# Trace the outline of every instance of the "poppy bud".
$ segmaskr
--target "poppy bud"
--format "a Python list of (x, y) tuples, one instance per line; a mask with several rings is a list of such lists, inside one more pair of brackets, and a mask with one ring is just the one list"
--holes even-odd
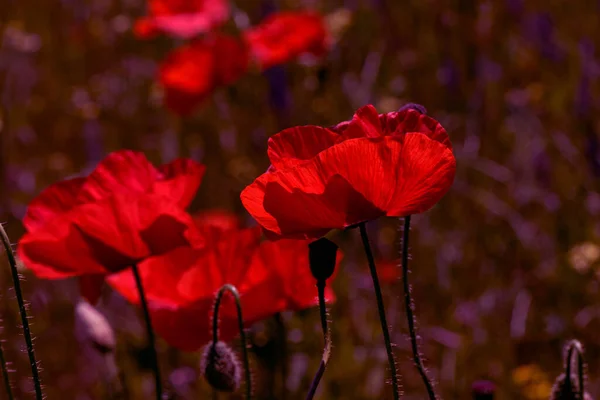
[(204, 347), (200, 363), (200, 371), (210, 385), (217, 390), (224, 392), (233, 392), (237, 390), (241, 383), (241, 367), (237, 357), (232, 349), (224, 342), (219, 341), (215, 343), (211, 342)]
[(424, 106), (414, 103), (407, 103), (398, 110), (398, 112), (401, 112), (406, 110), (409, 109), (415, 110), (421, 113), (422, 114), (427, 114), (427, 110)]
[(563, 372), (556, 380), (553, 386), (552, 392), (550, 400), (592, 400), (591, 396), (587, 393), (585, 393), (583, 399), (582, 399), (580, 395), (580, 391), (576, 382), (576, 378), (573, 374), (570, 379), (566, 379), (566, 376)]
[(473, 382), (472, 387), (472, 394), (474, 400), (493, 400), (496, 388), (494, 383), (490, 381), (484, 380)]
[(334, 272), (336, 261), (338, 247), (335, 243), (324, 237), (309, 244), (309, 261), (311, 272), (317, 281), (322, 282), (326, 281)]

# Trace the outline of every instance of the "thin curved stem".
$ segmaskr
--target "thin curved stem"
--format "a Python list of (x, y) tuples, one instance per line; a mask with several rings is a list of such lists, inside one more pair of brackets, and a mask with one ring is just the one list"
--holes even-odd
[(1, 345), (0, 346), (0, 367), (2, 371), (4, 383), (6, 390), (8, 400), (12, 400), (14, 399), (10, 382), (7, 365), (4, 355), (3, 349)]
[(23, 328), (23, 332), (26, 343), (26, 347), (29, 358), (36, 397), (37, 400), (43, 400), (43, 395), (39, 376), (38, 365), (35, 356), (33, 347), (33, 343), (27, 315), (26, 308), (21, 288), (19, 275), (16, 262), (8, 236), (1, 223), (0, 225), (0, 234), (3, 244), (10, 266), (15, 294), (18, 302), (19, 310)]
[(150, 347), (155, 381), (155, 392), (157, 400), (162, 400), (162, 384), (156, 348), (156, 342), (146, 297), (138, 267), (137, 265), (133, 265), (132, 268), (138, 292), (140, 298), (140, 302), (144, 316), (145, 324)]
[(377, 304), (381, 326), (383, 333), (392, 380), (394, 400), (398, 400), (400, 398), (399, 391), (399, 380), (397, 372), (396, 363), (393, 352), (388, 325), (385, 313), (385, 308), (375, 264), (366, 229), (365, 222), (359, 224), (360, 233), (368, 262), (376, 296)]
[(438, 398), (434, 390), (433, 386), (428, 377), (424, 366), (420, 356), (415, 326), (415, 320), (413, 312), (413, 302), (411, 296), (411, 291), (408, 279), (408, 274), (409, 270), (408, 265), (408, 253), (409, 243), (410, 223), (411, 217), (407, 215), (404, 219), (404, 224), (402, 250), (402, 275), (406, 313), (413, 355), (413, 360), (417, 368), (426, 387), (430, 399), (435, 400)]
[(331, 354), (331, 338), (330, 331), (328, 327), (327, 314), (325, 298), (325, 290), (326, 284), (325, 280), (318, 280), (317, 283), (318, 294), (320, 315), (322, 328), (324, 339), (324, 348), (321, 362), (312, 382), (308, 393), (305, 400), (312, 400), (316, 392), (321, 379), (324, 374), (325, 370)]
[(246, 398), (251, 400), (252, 390), (252, 382), (247, 346), (241, 303), (239, 292), (235, 286), (230, 284), (226, 284), (222, 286), (217, 294), (213, 311), (213, 345), (217, 343), (218, 339), (218, 313), (222, 297), (225, 291), (229, 291), (233, 296), (235, 300), (237, 311), (238, 325), (240, 333), (242, 351), (242, 355), (245, 372), (246, 386)]
[(281, 360), (282, 358), (281, 366), (282, 392), (280, 398), (282, 400), (286, 399), (286, 383), (288, 375), (288, 360), (287, 337), (287, 332), (284, 320), (283, 319), (281, 313), (275, 313), (275, 321), (277, 325), (277, 331), (280, 350)]
[(571, 383), (571, 373), (572, 359), (573, 353), (575, 350), (577, 355), (578, 375), (578, 390), (579, 398), (583, 399), (585, 391), (584, 387), (585, 379), (584, 369), (583, 350), (580, 343), (576, 340), (572, 340), (568, 345), (568, 349), (566, 359), (565, 379), (567, 379), (571, 387), (574, 387)]

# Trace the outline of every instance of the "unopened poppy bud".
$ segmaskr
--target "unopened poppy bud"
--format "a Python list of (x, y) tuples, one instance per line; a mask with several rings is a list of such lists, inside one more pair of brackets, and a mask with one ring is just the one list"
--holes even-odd
[(493, 400), (496, 388), (495, 384), (493, 382), (485, 380), (481, 380), (473, 383), (472, 386), (472, 394), (474, 400)]
[(311, 273), (317, 281), (325, 281), (333, 275), (335, 269), (338, 246), (334, 242), (324, 237), (309, 244), (309, 261)]
[[(580, 342), (576, 340), (571, 340), (566, 344), (564, 352), (565, 352), (564, 361), (565, 372), (558, 376), (553, 386), (550, 400), (592, 400), (591, 396), (585, 392), (585, 364), (583, 358), (583, 348)], [(575, 359), (577, 362), (577, 369), (576, 373), (571, 372)], [(573, 358), (575, 355), (576, 359)]]
[(237, 390), (241, 383), (241, 367), (237, 357), (232, 349), (224, 342), (219, 341), (215, 343), (212, 342), (205, 346), (201, 357), (200, 366), (201, 373), (212, 387), (223, 392), (233, 392)]
[(427, 114), (427, 110), (424, 106), (414, 103), (407, 103), (407, 104), (401, 107), (398, 111), (399, 112), (406, 111), (404, 110), (410, 109), (415, 110), (421, 113), (422, 114)]

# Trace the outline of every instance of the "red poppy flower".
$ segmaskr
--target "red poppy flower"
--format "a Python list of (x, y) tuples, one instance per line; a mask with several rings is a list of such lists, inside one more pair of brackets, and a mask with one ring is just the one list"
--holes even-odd
[[(223, 229), (213, 226), (202, 226), (206, 234), (206, 244), (203, 248), (182, 247), (160, 256), (150, 258), (138, 266), (144, 286), (155, 331), (171, 345), (186, 351), (198, 350), (212, 338), (211, 319), (215, 293), (226, 283), (235, 284), (241, 296), (244, 321), (248, 325), (281, 311), (307, 308), (318, 304), (315, 282), (311, 275), (308, 263), (308, 241), (284, 240), (276, 242), (261, 241), (261, 231), (259, 227), (244, 229)], [(238, 334), (236, 308), (232, 298), (227, 295), (223, 298), (219, 312), (220, 324), (220, 340), (230, 340)], [(108, 282), (130, 302), (137, 304), (139, 300), (133, 275), (129, 270), (108, 277)], [(327, 288), (327, 300), (331, 302), (334, 298), (332, 290)]]
[(328, 36), (323, 17), (317, 13), (307, 12), (282, 12), (272, 14), (257, 26), (251, 28), (244, 32), (244, 36), (254, 60), (261, 69), (266, 69), (275, 65), (286, 63), (304, 53), (310, 53), (319, 56), (325, 53), (327, 49)]
[(378, 115), (373, 105), (358, 110), (353, 119), (330, 128), (311, 126), (294, 127), (283, 131), (269, 139), (268, 153), (272, 166), (241, 193), (242, 202), (251, 215), (265, 228), (267, 234), (273, 236), (317, 238), (336, 228), (341, 229), (383, 216), (399, 217), (426, 211), (439, 201), (449, 189), (454, 179), (456, 164), (447, 133), (437, 121), (412, 109)]
[(111, 154), (101, 162), (89, 176), (64, 181), (50, 186), (31, 202), (23, 222), (27, 231), (20, 241), (17, 251), (27, 268), (40, 278), (58, 279), (76, 276), (82, 277), (82, 292), (91, 302), (96, 301), (104, 275), (126, 268), (151, 255), (160, 254), (198, 239), (190, 228), (191, 218), (184, 210), (194, 196), (204, 172), (204, 166), (190, 160), (180, 159), (156, 168), (140, 153), (129, 151), (120, 151)]
[(135, 35), (141, 38), (151, 38), (162, 32), (169, 35), (186, 39), (208, 32), (224, 23), (229, 18), (230, 10), (227, 0), (149, 0), (149, 15), (136, 21), (134, 28)]
[(214, 35), (208, 38), (196, 40), (171, 52), (161, 64), (159, 71), (159, 80), (165, 91), (165, 103), (168, 108), (179, 114), (186, 115), (193, 111), (195, 107), (209, 96), (217, 86), (231, 84), (241, 77), (248, 68), (248, 53), (242, 42), (233, 37), (222, 35)]

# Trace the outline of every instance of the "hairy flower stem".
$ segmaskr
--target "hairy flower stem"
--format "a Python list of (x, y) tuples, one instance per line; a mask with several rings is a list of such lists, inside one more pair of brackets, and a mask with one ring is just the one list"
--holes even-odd
[(408, 279), (408, 274), (409, 270), (408, 265), (408, 253), (409, 243), (410, 223), (411, 217), (407, 215), (404, 219), (404, 224), (402, 250), (402, 275), (406, 313), (410, 337), (414, 362), (426, 387), (430, 399), (435, 400), (438, 398), (434, 390), (433, 386), (428, 377), (424, 366), (420, 356), (415, 326), (415, 320), (413, 312), (413, 302), (411, 296), (411, 291)]
[(156, 342), (146, 297), (138, 267), (137, 265), (133, 265), (132, 268), (137, 288), (144, 317), (151, 354), (155, 381), (155, 394), (157, 400), (162, 400), (162, 384), (156, 348)]
[(360, 233), (368, 262), (376, 296), (378, 310), (385, 343), (392, 380), (394, 400), (398, 400), (400, 398), (399, 389), (399, 380), (394, 356), (390, 336), (388, 325), (385, 313), (384, 303), (374, 260), (368, 237), (365, 222), (359, 224)]
[(326, 280), (318, 280), (317, 283), (319, 306), (322, 329), (324, 337), (324, 349), (321, 362), (313, 380), (305, 400), (312, 400), (314, 397), (321, 379), (324, 374), (331, 352), (331, 335), (328, 327), (327, 314), (325, 299), (325, 294)]
[(0, 346), (0, 366), (2, 371), (4, 383), (6, 390), (8, 400), (12, 400), (14, 399), (8, 373), (8, 370), (2, 346)]
[[(22, 323), (24, 337), (26, 342), (26, 347), (32, 371), (32, 375), (36, 396), (36, 400), (43, 400), (43, 395), (39, 376), (38, 365), (35, 356), (33, 347), (33, 343), (27, 315), (26, 307), (21, 289), (20, 280), (16, 262), (8, 236), (1, 223), (0, 225), (0, 234), (3, 244), (9, 263), (12, 275), (14, 290), (18, 303), (20, 315)], [(6, 372), (5, 362), (2, 362), (3, 372)]]
[[(580, 343), (576, 340), (572, 340), (567, 346), (567, 350), (565, 374), (565, 378), (570, 382), (572, 378), (571, 372), (572, 360), (573, 353), (576, 352), (577, 358), (577, 366), (578, 384), (577, 388), (579, 393), (578, 394), (580, 399), (584, 399), (585, 390), (584, 386), (585, 380), (584, 368), (583, 351)], [(574, 387), (572, 384), (569, 386)]]
[(282, 381), (281, 394), (280, 399), (283, 400), (286, 398), (286, 383), (288, 375), (288, 360), (287, 337), (287, 332), (285, 324), (283, 319), (281, 313), (275, 313), (275, 321), (277, 325), (277, 334), (280, 348), (281, 366), (281, 377)]
[(252, 393), (252, 381), (251, 372), (249, 364), (249, 358), (247, 348), (247, 344), (244, 326), (242, 310), (239, 292), (235, 286), (230, 284), (225, 284), (220, 289), (216, 296), (213, 312), (213, 345), (216, 345), (218, 338), (218, 313), (222, 297), (225, 292), (228, 291), (232, 294), (235, 300), (237, 311), (238, 324), (240, 335), (242, 351), (242, 355), (245, 373), (246, 387), (246, 399), (251, 399)]

